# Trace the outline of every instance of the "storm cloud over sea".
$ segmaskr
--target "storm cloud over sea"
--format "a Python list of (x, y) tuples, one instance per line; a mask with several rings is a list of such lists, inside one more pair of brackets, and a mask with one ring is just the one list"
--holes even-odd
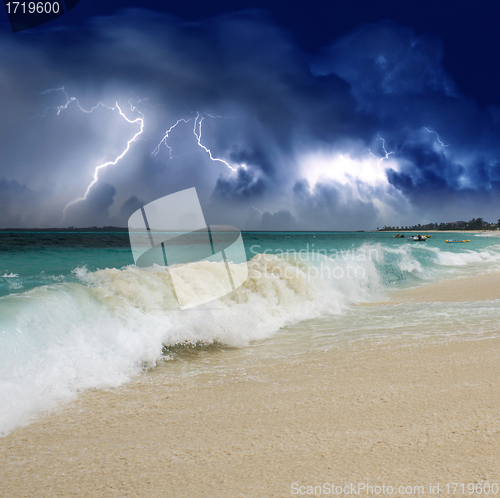
[[(2, 158), (0, 165), (0, 227), (125, 225), (129, 215), (145, 203), (185, 188), (196, 187), (208, 223), (228, 223), (247, 230), (323, 230), (374, 229), (379, 226), (469, 219), (472, 211), (490, 221), (498, 219), (496, 200), (500, 191), (499, 132), (500, 108), (481, 104), (462, 92), (442, 63), (444, 49), (440, 38), (391, 21), (360, 25), (312, 54), (286, 29), (261, 10), (243, 11), (190, 22), (150, 10), (132, 9), (113, 16), (91, 18), (81, 25), (23, 32), (15, 37), (2, 33), (0, 41), (2, 56), (0, 143)], [(97, 166), (112, 163), (95, 173)]]

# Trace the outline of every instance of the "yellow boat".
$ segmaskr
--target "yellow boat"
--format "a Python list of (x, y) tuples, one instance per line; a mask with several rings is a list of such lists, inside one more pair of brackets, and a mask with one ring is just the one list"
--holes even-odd
[(446, 243), (463, 243), (470, 242), (470, 240), (446, 240)]

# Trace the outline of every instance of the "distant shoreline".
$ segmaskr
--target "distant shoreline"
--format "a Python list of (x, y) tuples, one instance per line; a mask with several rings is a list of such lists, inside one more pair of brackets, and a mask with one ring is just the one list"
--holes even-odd
[(415, 230), (380, 230), (376, 233), (381, 233), (385, 232), (390, 233), (406, 233), (404, 232), (413, 233), (461, 233), (468, 234), (466, 233), (474, 234), (493, 233), (497, 233), (500, 237), (500, 231), (492, 230), (449, 230), (451, 229), (445, 230), (438, 230), (434, 229), (424, 230), (419, 229)]

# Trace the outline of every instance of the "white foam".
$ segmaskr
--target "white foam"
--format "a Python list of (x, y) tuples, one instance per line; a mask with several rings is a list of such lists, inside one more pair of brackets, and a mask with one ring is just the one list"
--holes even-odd
[(464, 252), (459, 252), (459, 253), (436, 250), (435, 252), (435, 256), (437, 264), (445, 266), (464, 266), (476, 263), (492, 263), (500, 261), (500, 253), (493, 253), (487, 250), (473, 251), (475, 250), (468, 250)]

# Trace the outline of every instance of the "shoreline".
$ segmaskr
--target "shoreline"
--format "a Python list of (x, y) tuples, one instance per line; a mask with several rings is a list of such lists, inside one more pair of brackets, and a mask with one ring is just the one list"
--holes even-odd
[(424, 283), (418, 286), (394, 291), (387, 301), (375, 303), (367, 303), (366, 305), (374, 306), (388, 304), (394, 304), (408, 302), (474, 302), (481, 301), (500, 300), (500, 271), (496, 271), (486, 273), (450, 278), (437, 282)]

